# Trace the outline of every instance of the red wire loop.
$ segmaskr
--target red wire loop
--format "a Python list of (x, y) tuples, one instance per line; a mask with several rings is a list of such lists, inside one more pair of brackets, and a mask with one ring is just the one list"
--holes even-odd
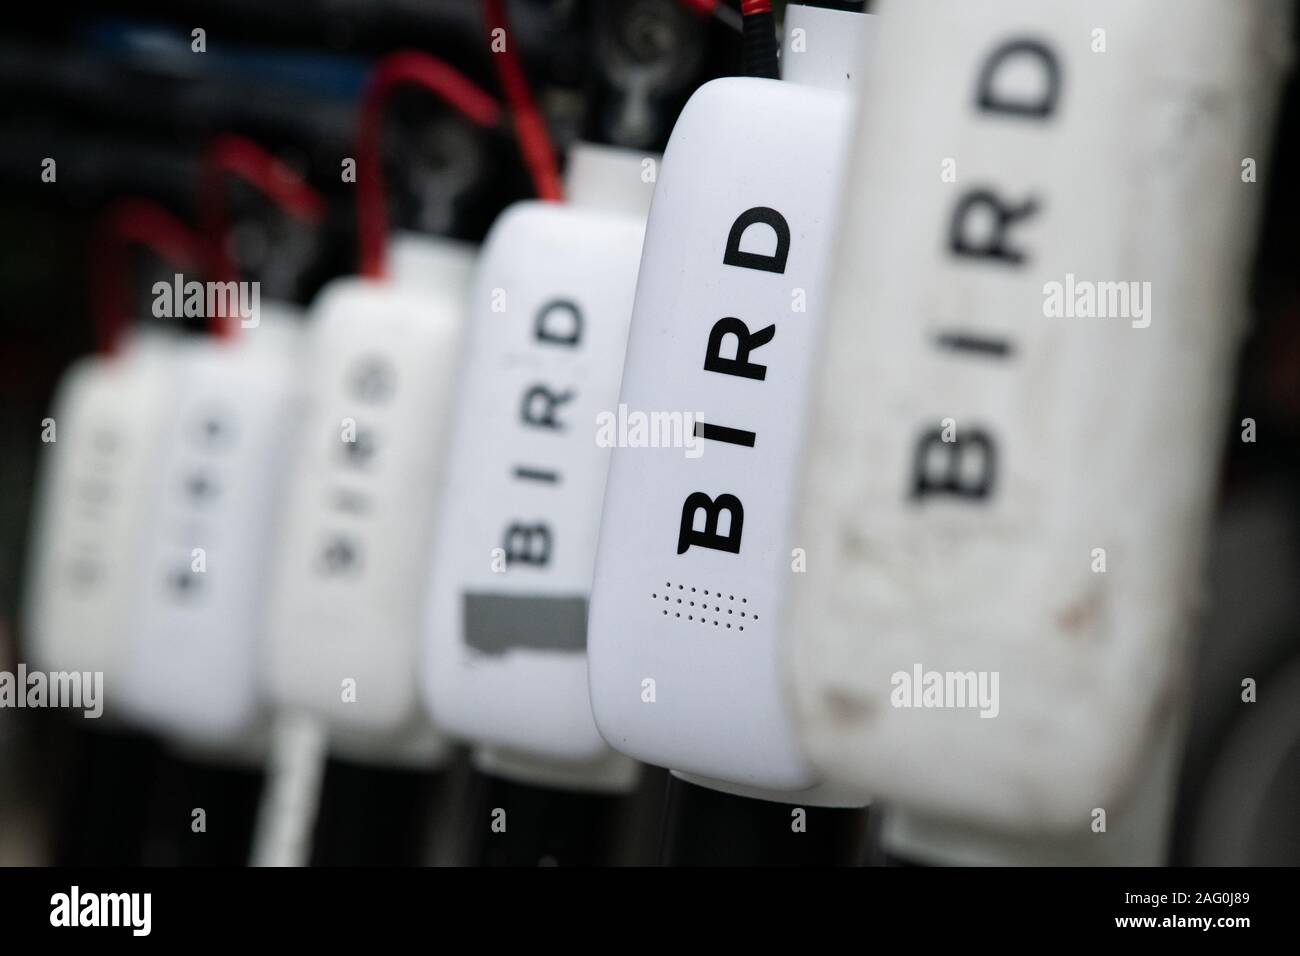
[[(234, 176), (250, 184), (268, 198), (277, 208), (298, 219), (312, 225), (318, 225), (324, 220), (325, 204), (319, 193), (294, 171), (252, 140), (233, 134), (224, 134), (213, 140), (204, 152), (200, 178), (199, 213), (200, 225), (207, 244), (206, 257), (211, 278), (223, 282), (237, 281), (238, 274), (228, 248), (229, 219), (224, 177)], [(228, 316), (213, 316), (215, 332), (225, 336), (233, 334), (235, 326)]]
[(130, 198), (116, 201), (102, 213), (95, 226), (92, 265), (91, 290), (94, 298), (92, 317), (98, 351), (107, 354), (115, 353), (130, 316), (129, 287), (126, 279), (128, 264), (126, 252), (128, 245), (142, 245), (181, 269), (194, 267), (202, 258), (201, 240), (192, 230), (161, 206), (149, 200)]
[(420, 87), (445, 102), (470, 121), (481, 127), (493, 127), (500, 121), (501, 107), (493, 98), (449, 65), (429, 55), (415, 51), (400, 51), (385, 57), (374, 67), (363, 95), (357, 142), (357, 215), (361, 275), (378, 278), (383, 275), (388, 224), (384, 193), (381, 146), (383, 110), (393, 90), (399, 86), (408, 85)]
[(492, 56), (505, 99), (511, 110), (519, 148), (539, 198), (548, 201), (560, 201), (563, 194), (556, 156), (542, 115), (534, 101), (509, 31), (504, 0), (484, 0), (484, 13), (490, 44), (496, 41), (495, 32), (500, 29), (505, 43), (500, 51), (492, 49)]

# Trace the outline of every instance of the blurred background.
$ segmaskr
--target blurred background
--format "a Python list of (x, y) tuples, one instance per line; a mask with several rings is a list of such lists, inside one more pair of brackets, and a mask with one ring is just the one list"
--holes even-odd
[[(114, 199), (128, 195), (152, 198), (187, 223), (195, 223), (202, 149), (218, 133), (240, 133), (258, 142), (303, 176), (325, 199), (328, 213), (319, 227), (296, 221), (252, 189), (230, 182), (231, 247), (242, 278), (260, 280), (264, 296), (306, 305), (325, 281), (352, 271), (357, 257), (353, 186), (340, 178), (340, 158), (354, 155), (359, 93), (375, 60), (397, 49), (417, 49), (439, 56), (489, 91), (499, 91), (475, 0), (199, 0), (56, 2), (8, 8), (0, 26), (0, 521), (0, 670), (13, 671), (24, 655), (21, 604), (40, 432), (57, 380), (70, 361), (93, 350), (91, 266), (96, 257), (95, 220)], [(1172, 863), (1300, 864), (1300, 364), (1300, 194), (1292, 170), (1300, 159), (1300, 102), (1293, 77), (1284, 96), (1275, 148), (1253, 283), (1254, 326), (1243, 352), (1224, 461), (1189, 737), (1181, 773)], [(163, 751), (156, 739), (123, 731), (91, 735), (75, 712), (0, 709), (0, 865), (58, 863), (243, 863), (263, 776), (254, 766), (218, 768)], [(687, 96), (708, 79), (739, 72), (736, 7), (674, 0), (514, 0), (507, 5), (523, 65), (558, 152), (578, 139), (660, 152)], [(395, 228), (478, 242), (502, 208), (532, 192), (511, 128), (479, 129), (421, 93), (398, 91), (385, 115), (383, 141), (390, 220)], [(436, 831), (439, 801), (453, 799), (414, 771), (366, 772), (332, 760), (329, 793), (351, 802), (322, 808), (322, 826), (341, 813), (355, 825), (334, 853), (336, 862), (439, 862), (445, 860), (411, 835)], [(128, 266), (137, 315), (148, 315), (151, 283), (174, 270), (144, 250), (135, 251)], [(222, 831), (190, 844), (157, 821), (187, 816), (197, 791)], [(1247, 676), (1258, 682), (1258, 703), (1241, 706), (1240, 685)], [(57, 182), (42, 181), (43, 158), (57, 157)], [(1241, 420), (1256, 420), (1257, 441), (1241, 442)], [(205, 31), (203, 55), (193, 52), (196, 28)]]

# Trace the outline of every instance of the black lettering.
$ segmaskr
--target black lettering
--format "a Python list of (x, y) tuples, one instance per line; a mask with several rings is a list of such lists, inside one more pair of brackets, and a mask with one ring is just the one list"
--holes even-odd
[(524, 525), (515, 523), (508, 526), (505, 537), (505, 556), (507, 566), (517, 563), (539, 566), (546, 566), (549, 562), (552, 538), (549, 527), (544, 524)]
[(551, 483), (555, 483), (559, 481), (559, 474), (555, 471), (522, 466), (516, 466), (513, 473), (515, 477), (522, 480), (530, 480)]
[[(977, 103), (981, 110), (1031, 118), (1046, 118), (1054, 112), (1060, 92), (1061, 76), (1059, 61), (1053, 52), (1041, 42), (1027, 39), (1018, 39), (999, 46), (988, 58), (981, 69), (977, 86)], [(1036, 60), (1042, 71), (1042, 90), (1039, 95), (1016, 99), (1009, 99), (995, 90), (998, 72), (1003, 66), (1017, 58)]]
[[(784, 273), (790, 245), (790, 230), (785, 218), (777, 211), (768, 207), (753, 207), (740, 215), (731, 226), (726, 245), (723, 262), (727, 265), (776, 273)], [(764, 224), (772, 229), (776, 238), (775, 254), (771, 255), (741, 251), (740, 244), (747, 229), (754, 224)]]
[[(537, 315), (535, 326), (535, 336), (538, 341), (571, 346), (577, 345), (580, 341), (582, 329), (582, 315), (576, 304), (567, 300), (554, 300), (542, 306)], [(565, 315), (569, 316), (567, 323), (561, 323), (559, 328), (554, 327), (553, 317), (558, 316), (562, 319)]]
[[(682, 554), (692, 545), (739, 554), (743, 525), (743, 508), (739, 499), (730, 494), (719, 495), (716, 500), (701, 492), (695, 492), (688, 496), (683, 505), (680, 527), (677, 553)], [(729, 526), (727, 535), (718, 535), (719, 514), (725, 511), (729, 516)], [(703, 532), (694, 530), (694, 518), (699, 509), (705, 512), (705, 524)]]
[[(959, 201), (951, 221), (949, 244), (953, 254), (998, 259), (1014, 264), (1021, 264), (1025, 258), (1024, 253), (1011, 247), (1007, 242), (1007, 233), (1011, 224), (1037, 212), (1037, 202), (1031, 198), (1020, 206), (1004, 205), (996, 194), (988, 190), (978, 190), (967, 194)], [(979, 208), (984, 208), (990, 211), (996, 220), (995, 227), (991, 235), (982, 241), (967, 236), (967, 228), (971, 213)]]
[(939, 347), (960, 351), (965, 351), (996, 358), (1008, 358), (1012, 351), (1012, 344), (1007, 339), (987, 337), (965, 332), (950, 332), (936, 335), (936, 343)]
[(542, 385), (534, 385), (525, 391), (521, 407), (521, 420), (526, 424), (562, 430), (563, 426), (555, 414), (557, 408), (574, 397), (574, 393), (570, 391), (556, 393)]
[[(944, 442), (942, 429), (936, 427), (923, 435), (917, 446), (914, 461), (913, 499), (936, 494), (945, 494), (974, 499), (984, 499), (991, 495), (995, 481), (996, 463), (995, 445), (990, 435), (982, 429), (967, 429), (964, 436), (952, 442)], [(978, 476), (972, 482), (963, 478), (963, 462), (970, 451), (979, 455), (980, 469)], [(943, 467), (933, 470), (928, 466), (936, 449), (948, 457)]]
[(756, 438), (756, 432), (710, 424), (700, 421), (696, 421), (693, 434), (704, 439), (734, 444), (753, 448)]
[[(744, 322), (734, 317), (724, 317), (716, 322), (710, 331), (704, 364), (704, 370), (763, 381), (765, 378), (767, 366), (749, 362), (751, 352), (770, 342), (774, 336), (776, 326), (770, 325), (752, 334)], [(724, 338), (728, 335), (734, 335), (737, 341), (735, 358), (726, 358), (721, 354)]]

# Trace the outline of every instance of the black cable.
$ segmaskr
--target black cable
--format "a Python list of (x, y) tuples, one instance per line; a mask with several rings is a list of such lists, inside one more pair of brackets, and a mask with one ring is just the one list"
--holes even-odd
[(775, 20), (771, 10), (770, 0), (742, 0), (743, 27), (742, 32), (742, 62), (745, 75), (779, 80), (778, 61), (778, 50), (776, 38)]

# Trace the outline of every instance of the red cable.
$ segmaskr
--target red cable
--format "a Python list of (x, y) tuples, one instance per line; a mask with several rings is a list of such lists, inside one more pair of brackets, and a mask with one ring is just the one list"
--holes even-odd
[(509, 36), (504, 0), (484, 0), (484, 11), (490, 44), (495, 30), (500, 29), (506, 41), (501, 52), (493, 51), (492, 55), (503, 92), (512, 112), (518, 144), (539, 198), (549, 201), (561, 201), (562, 190), (556, 157), (544, 120), (532, 97), (520, 62), (515, 53), (514, 41)]
[(387, 230), (387, 210), (385, 205), (381, 149), (383, 109), (393, 89), (402, 85), (414, 85), (431, 92), (478, 126), (493, 127), (500, 121), (501, 107), (492, 97), (447, 64), (429, 55), (414, 51), (402, 51), (390, 55), (377, 62), (363, 94), (356, 151), (358, 167), (357, 196), (358, 239), (360, 250), (360, 274), (371, 277), (383, 276)]
[(725, 5), (719, 0), (679, 0), (681, 6), (700, 17), (712, 17), (722, 22), (725, 26), (738, 32), (742, 29), (742, 15), (733, 8)]
[[(224, 179), (228, 175), (236, 176), (260, 191), (279, 209), (311, 225), (317, 225), (324, 219), (325, 205), (320, 195), (295, 172), (253, 141), (239, 135), (225, 134), (214, 139), (204, 152), (200, 178), (199, 213), (201, 229), (207, 242), (207, 262), (212, 279), (223, 282), (237, 281), (238, 275), (227, 246), (229, 223)], [(226, 316), (213, 316), (214, 331), (223, 336), (232, 335), (235, 327)]]
[(771, 5), (770, 0), (741, 0), (741, 12), (742, 16), (747, 16), (771, 13)]
[(93, 297), (92, 316), (98, 350), (109, 355), (116, 350), (122, 330), (126, 327), (131, 310), (126, 274), (128, 266), (126, 248), (128, 244), (142, 245), (179, 268), (190, 268), (201, 260), (201, 241), (197, 235), (169, 212), (154, 202), (142, 199), (124, 199), (113, 203), (100, 217), (95, 228), (91, 283)]

